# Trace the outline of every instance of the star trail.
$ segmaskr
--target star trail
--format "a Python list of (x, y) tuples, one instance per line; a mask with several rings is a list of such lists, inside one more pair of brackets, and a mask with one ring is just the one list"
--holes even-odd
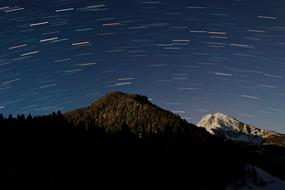
[(285, 2), (281, 0), (209, 0), (177, 1), (165, 0), (159, 1), (119, 0), (88, 0), (84, 1), (74, 0), (12, 0), (0, 1), (0, 110), (4, 115), (21, 113), (37, 115), (46, 114), (58, 110), (67, 111), (88, 105), (106, 93), (114, 91), (122, 91), (147, 95), (152, 102), (177, 114), (195, 124), (206, 113), (222, 112), (262, 128), (284, 132), (285, 92)]

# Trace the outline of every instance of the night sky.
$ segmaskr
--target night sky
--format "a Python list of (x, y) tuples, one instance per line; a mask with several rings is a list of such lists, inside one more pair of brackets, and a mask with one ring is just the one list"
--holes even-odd
[(153, 1), (131, 0), (13, 0), (0, 1), (0, 110), (4, 115), (21, 113), (39, 115), (59, 110), (63, 112), (88, 105), (108, 92), (119, 91), (147, 95), (153, 103), (170, 110), (195, 123), (207, 113), (221, 112), (235, 117), (240, 120), (253, 124), (260, 128), (270, 129), (285, 133), (285, 10), (285, 0), (169, 0)]

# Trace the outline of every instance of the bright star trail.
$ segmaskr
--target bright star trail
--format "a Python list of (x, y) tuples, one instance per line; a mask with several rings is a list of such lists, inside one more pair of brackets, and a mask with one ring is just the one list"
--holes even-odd
[(262, 128), (285, 132), (285, 82), (285, 0), (203, 0), (183, 1), (163, 0), (159, 1), (117, 0), (84, 1), (76, 0), (31, 0), (27, 1), (13, 0), (1, 0), (0, 6), (0, 112), (5, 115), (23, 113), (36, 115), (45, 114), (58, 110), (67, 111), (88, 105), (108, 92), (122, 91), (147, 95), (153, 103), (170, 110), (195, 123), (206, 113), (222, 112)]

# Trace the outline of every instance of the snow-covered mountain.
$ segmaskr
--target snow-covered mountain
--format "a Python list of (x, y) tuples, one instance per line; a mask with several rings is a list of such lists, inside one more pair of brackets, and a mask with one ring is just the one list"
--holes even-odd
[(272, 144), (285, 145), (285, 136), (275, 132), (258, 128), (252, 125), (246, 124), (241, 122), (234, 118), (221, 113), (216, 113), (214, 114), (209, 114), (205, 115), (197, 125), (198, 127), (202, 127), (206, 129), (209, 133), (217, 135), (227, 139), (252, 143), (259, 144), (263, 143)]

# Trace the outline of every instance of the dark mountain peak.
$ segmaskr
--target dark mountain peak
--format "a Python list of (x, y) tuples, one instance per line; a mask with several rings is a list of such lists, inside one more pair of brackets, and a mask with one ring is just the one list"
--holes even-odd
[(129, 94), (121, 92), (114, 92), (109, 94), (108, 94), (92, 104), (88, 107), (69, 112), (65, 114), (66, 119), (76, 125), (87, 128), (91, 128), (95, 126), (99, 127), (103, 127), (110, 131), (116, 131), (120, 130), (124, 127), (128, 127), (133, 133), (139, 134), (143, 131), (149, 133), (156, 133), (159, 131), (164, 131), (168, 127), (175, 129), (189, 124), (178, 116), (151, 103), (146, 96), (142, 96), (137, 94)]

